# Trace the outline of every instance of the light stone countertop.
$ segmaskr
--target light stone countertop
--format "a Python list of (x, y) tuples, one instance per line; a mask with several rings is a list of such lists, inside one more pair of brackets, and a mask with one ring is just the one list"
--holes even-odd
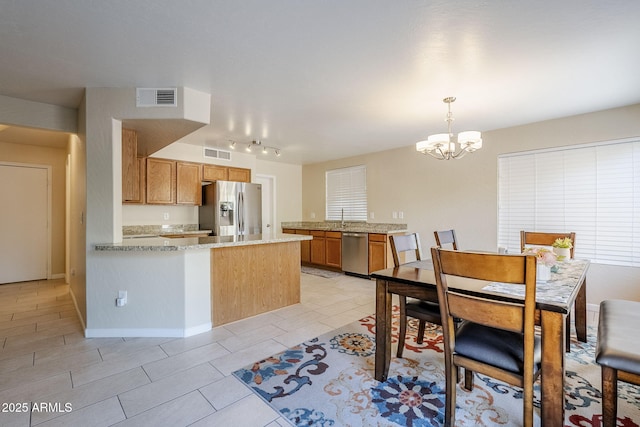
[(391, 234), (395, 233), (408, 232), (407, 224), (375, 223), (345, 221), (345, 225), (343, 228), (340, 221), (298, 221), (296, 222), (282, 222), (280, 227), (288, 229), (313, 230), (351, 232), (368, 233)]
[(260, 234), (245, 236), (219, 236), (172, 238), (156, 237), (146, 237), (125, 239), (119, 243), (113, 243), (95, 244), (95, 251), (177, 251), (199, 249), (219, 248), (235, 246), (253, 245), (311, 240), (313, 236), (276, 233), (266, 235)]

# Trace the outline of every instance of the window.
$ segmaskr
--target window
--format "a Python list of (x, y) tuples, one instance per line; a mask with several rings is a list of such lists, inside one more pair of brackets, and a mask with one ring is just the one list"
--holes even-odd
[(366, 167), (363, 165), (326, 171), (326, 220), (341, 220), (344, 211), (344, 220), (355, 221), (366, 221), (367, 217)]
[(519, 230), (551, 232), (576, 232), (575, 257), (589, 259), (593, 262), (629, 266), (640, 266), (640, 138), (629, 139), (504, 155), (498, 158), (499, 191), (498, 222), (498, 244), (508, 248), (510, 252), (518, 252), (520, 245)]

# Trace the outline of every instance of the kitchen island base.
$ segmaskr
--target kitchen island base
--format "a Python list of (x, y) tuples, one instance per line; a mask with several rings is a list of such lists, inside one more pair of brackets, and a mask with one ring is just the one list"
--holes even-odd
[[(97, 244), (86, 261), (92, 275), (87, 275), (87, 284), (93, 288), (92, 297), (87, 302), (87, 326), (84, 333), (88, 337), (152, 336), (185, 337), (204, 332), (214, 327), (300, 302), (300, 242), (312, 237), (271, 233), (261, 235), (170, 238), (162, 237), (127, 239), (117, 243)], [(128, 302), (122, 307), (114, 303), (121, 290), (128, 292)]]
[(212, 319), (214, 327), (291, 305), (300, 303), (300, 241), (217, 248), (211, 248), (211, 299)]

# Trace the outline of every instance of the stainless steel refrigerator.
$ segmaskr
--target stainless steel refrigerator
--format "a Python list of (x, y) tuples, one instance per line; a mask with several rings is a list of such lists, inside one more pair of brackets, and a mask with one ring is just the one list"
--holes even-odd
[(262, 234), (262, 186), (258, 184), (226, 181), (217, 181), (203, 186), (203, 202), (199, 209), (199, 229), (212, 229), (215, 236), (241, 235)]

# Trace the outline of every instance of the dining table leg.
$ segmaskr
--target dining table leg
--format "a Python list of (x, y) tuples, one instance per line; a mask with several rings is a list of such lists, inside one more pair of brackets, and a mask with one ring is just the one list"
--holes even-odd
[(565, 336), (566, 332), (565, 321), (566, 315), (556, 312), (541, 310), (541, 338), (542, 342), (541, 377), (541, 426), (564, 426), (564, 420), (565, 398), (564, 394), (565, 372)]
[(388, 281), (377, 278), (376, 283), (376, 339), (375, 362), (375, 379), (379, 381), (385, 381), (387, 377), (388, 373), (391, 355), (391, 332), (392, 294), (388, 292)]
[(575, 324), (577, 339), (581, 342), (587, 342), (587, 317), (586, 278), (585, 278), (579, 289), (574, 305), (575, 309)]

